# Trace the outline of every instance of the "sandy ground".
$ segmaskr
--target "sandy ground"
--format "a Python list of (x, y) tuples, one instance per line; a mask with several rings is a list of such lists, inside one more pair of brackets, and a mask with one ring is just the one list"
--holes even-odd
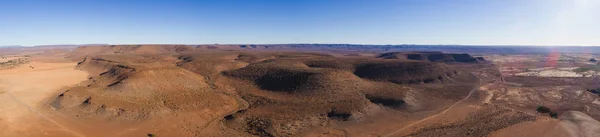
[(566, 137), (570, 136), (566, 130), (559, 124), (560, 122), (559, 120), (547, 119), (542, 119), (537, 121), (521, 123), (495, 132), (490, 135), (492, 137), (532, 137), (536, 136), (547, 137)]
[(548, 77), (583, 77), (583, 75), (569, 70), (550, 69), (548, 70), (537, 71), (525, 72), (514, 74), (517, 76), (529, 76)]
[[(558, 119), (546, 118), (531, 122), (522, 123), (500, 130), (491, 134), (490, 136), (495, 137), (513, 136), (518, 137), (538, 136), (551, 137), (565, 137), (569, 136), (574, 137), (593, 137), (600, 136), (600, 122), (585, 114), (577, 111), (569, 111), (561, 114)], [(511, 87), (508, 85), (498, 85), (490, 84), (482, 87), (482, 90), (493, 95), (492, 101), (487, 101), (492, 103), (507, 104), (511, 105), (515, 109), (519, 109), (519, 107), (515, 108), (515, 106), (526, 106), (529, 104), (535, 104), (541, 102), (546, 102), (546, 104), (557, 104), (572, 101), (590, 102), (592, 104), (599, 104), (595, 96), (588, 94), (584, 90), (570, 88), (569, 86), (553, 86), (531, 87)], [(528, 112), (538, 114), (531, 110), (524, 110)]]
[[(528, 137), (532, 136), (555, 137), (593, 137), (600, 136), (600, 123), (589, 116), (581, 112), (571, 111), (560, 116), (560, 119), (555, 119), (547, 117), (541, 117), (534, 121), (521, 123), (504, 128), (491, 133), (487, 136), (496, 137)], [(404, 131), (394, 134), (394, 136), (406, 136), (411, 133), (415, 132), (430, 125), (437, 125), (456, 122), (465, 119), (469, 114), (480, 110), (480, 103), (487, 104), (493, 103), (492, 98), (493, 96), (497, 97), (515, 94), (509, 98), (515, 99), (521, 96), (522, 89), (514, 88), (500, 92), (493, 92), (488, 89), (491, 84), (479, 88), (480, 91), (478, 95), (463, 104), (458, 105), (447, 112), (438, 116), (419, 123)], [(554, 96), (561, 96), (559, 89), (554, 89), (555, 92), (547, 93), (540, 93), (550, 99)], [(532, 101), (530, 98), (525, 98), (520, 101), (511, 100), (510, 102)], [(581, 94), (585, 91), (574, 91), (575, 95)], [(538, 114), (526, 112), (522, 112), (533, 116)], [(562, 88), (560, 87), (553, 87), (556, 88)]]
[[(410, 133), (415, 131), (420, 128), (424, 125), (430, 124), (429, 122), (435, 121), (436, 124), (453, 122), (453, 120), (458, 120), (458, 116), (465, 116), (477, 109), (477, 106), (462, 104), (470, 101), (469, 99), (474, 95), (483, 83), (482, 79), (476, 75), (475, 75), (479, 80), (478, 85), (470, 91), (468, 95), (464, 98), (458, 101), (450, 106), (444, 110), (438, 113), (425, 118), (418, 121), (416, 121), (411, 124), (405, 126), (389, 134), (385, 135), (387, 137), (391, 136), (406, 135), (406, 133)], [(405, 132), (409, 130), (411, 132)]]
[(2, 62), (6, 62), (10, 60), (21, 58), (22, 57), (0, 57), (0, 64)]
[[(0, 130), (0, 136), (4, 137), (21, 136), (59, 136), (63, 137), (70, 136), (81, 136), (76, 132), (74, 132), (68, 128), (50, 118), (40, 107), (42, 100), (65, 87), (76, 84), (87, 79), (88, 73), (74, 69), (75, 63), (52, 63), (32, 62), (32, 63), (20, 66), (16, 68), (4, 70), (0, 70)], [(28, 67), (33, 65), (35, 69)]]
[(493, 137), (503, 137), (507, 136), (516, 137), (529, 137), (533, 136), (554, 137), (595, 137), (600, 136), (600, 123), (589, 116), (583, 113), (576, 111), (569, 111), (561, 115), (559, 120), (555, 119), (542, 119), (537, 121), (531, 122), (522, 123), (511, 127), (506, 128), (496, 132), (491, 135)]
[(571, 137), (595, 137), (600, 136), (600, 122), (587, 115), (584, 113), (577, 111), (568, 111), (561, 115), (560, 120), (561, 118), (561, 122), (560, 124), (563, 128), (567, 130)]
[(473, 105), (472, 104), (474, 103), (466, 103), (464, 104), (460, 104), (455, 106), (444, 113), (437, 113), (439, 114), (434, 116), (436, 117), (431, 117), (428, 119), (423, 119), (423, 121), (418, 123), (416, 123), (407, 128), (390, 135), (386, 135), (389, 137), (395, 137), (406, 136), (411, 133), (416, 132), (420, 129), (424, 128), (431, 125), (439, 125), (451, 123), (456, 122), (462, 120), (464, 120), (469, 114), (477, 111), (479, 106)]

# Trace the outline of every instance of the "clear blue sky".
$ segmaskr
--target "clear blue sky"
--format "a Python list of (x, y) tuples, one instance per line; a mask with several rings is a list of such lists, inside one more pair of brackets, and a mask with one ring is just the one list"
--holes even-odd
[(0, 5), (0, 45), (84, 44), (91, 43), (126, 44), (164, 43), (181, 44), (245, 43), (253, 44), (288, 43), (345, 43), (368, 44), (438, 44), (535, 45), (600, 45), (600, 1), (596, 0), (36, 0), (1, 0)]

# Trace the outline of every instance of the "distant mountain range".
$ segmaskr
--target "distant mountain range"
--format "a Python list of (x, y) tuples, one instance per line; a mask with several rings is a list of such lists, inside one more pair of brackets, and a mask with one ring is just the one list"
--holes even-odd
[(61, 49), (72, 50), (80, 46), (106, 46), (109, 44), (86, 44), (78, 45), (70, 44), (67, 44), (63, 45), (43, 45), (29, 46), (11, 45), (0, 45), (0, 49), (4, 50), (5, 51), (19, 51), (34, 50), (38, 50), (57, 49)]
[[(407, 44), (401, 45), (373, 45), (351, 44), (209, 44), (191, 45), (184, 45), (187, 46), (217, 48), (247, 49), (288, 50), (334, 50), (357, 51), (365, 51), (377, 53), (384, 52), (413, 51), (439, 51), (455, 53), (502, 53), (506, 54), (519, 53), (542, 53), (561, 52), (584, 53), (600, 53), (600, 46), (527, 46), (507, 45), (508, 46), (499, 45), (420, 45)], [(46, 45), (28, 46), (10, 45), (0, 46), (0, 49), (7, 50), (26, 50), (49, 49), (63, 49), (72, 50), (80, 46), (109, 46), (109, 44), (83, 44), (79, 45), (69, 44), (63, 45)], [(153, 46), (170, 45), (174, 45), (172, 44), (138, 44), (129, 46), (155, 45)]]
[(575, 53), (600, 53), (600, 46), (530, 46), (508, 45), (507, 46), (501, 45), (413, 45), (409, 44), (401, 45), (372, 45), (350, 44), (226, 44), (220, 45), (201, 45), (204, 46), (237, 46), (246, 49), (280, 49), (284, 48), (291, 49), (307, 49), (330, 50), (366, 51), (377, 52), (415, 51), (439, 51), (455, 53), (501, 53), (505, 54), (520, 53), (550, 53), (554, 52)]
[(15, 45), (0, 45), (0, 48), (22, 48), (25, 46)]

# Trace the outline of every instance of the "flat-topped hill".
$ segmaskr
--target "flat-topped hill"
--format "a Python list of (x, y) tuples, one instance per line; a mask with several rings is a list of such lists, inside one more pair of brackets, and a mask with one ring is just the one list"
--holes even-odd
[(483, 58), (477, 58), (467, 54), (447, 53), (437, 52), (390, 52), (388, 53), (379, 54), (376, 58), (388, 59), (397, 59), (418, 60), (424, 61), (439, 62), (454, 62), (471, 63), (475, 63), (485, 61)]

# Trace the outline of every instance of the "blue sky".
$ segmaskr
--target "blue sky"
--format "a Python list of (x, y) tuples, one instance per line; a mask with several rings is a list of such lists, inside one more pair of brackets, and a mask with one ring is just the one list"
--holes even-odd
[(600, 45), (600, 1), (596, 0), (36, 0), (2, 0), (0, 4), (0, 45), (86, 44), (93, 43), (122, 44), (206, 44), (219, 43), (242, 44), (299, 43), (344, 43), (367, 44), (453, 44), (486, 45)]

